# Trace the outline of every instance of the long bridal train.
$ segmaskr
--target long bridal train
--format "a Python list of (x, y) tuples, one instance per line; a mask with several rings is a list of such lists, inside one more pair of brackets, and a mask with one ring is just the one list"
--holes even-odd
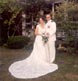
[[(47, 74), (53, 72), (57, 70), (58, 68), (57, 64), (52, 64), (47, 62), (47, 60), (48, 56), (47, 58), (48, 54), (46, 53), (45, 46), (43, 44), (42, 37), (38, 35), (37, 35), (35, 40), (33, 50), (29, 57), (26, 58), (26, 59), (19, 61), (15, 62), (12, 64), (11, 65), (9, 68), (9, 72), (12, 73), (10, 74), (16, 78), (24, 79), (31, 78), (36, 78)], [(38, 26), (41, 33), (43, 30), (44, 29), (40, 29), (42, 28)]]

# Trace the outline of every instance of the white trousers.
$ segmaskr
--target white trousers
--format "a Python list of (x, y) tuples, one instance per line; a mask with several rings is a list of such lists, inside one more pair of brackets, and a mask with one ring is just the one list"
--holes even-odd
[(55, 41), (48, 41), (45, 47), (47, 47), (45, 49), (47, 58), (46, 56), (47, 59), (47, 62), (51, 63), (54, 62), (55, 58), (55, 52), (56, 54), (55, 45)]

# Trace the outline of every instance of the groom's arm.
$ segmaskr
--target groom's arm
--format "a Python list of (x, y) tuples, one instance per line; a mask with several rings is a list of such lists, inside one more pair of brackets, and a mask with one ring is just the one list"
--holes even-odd
[(49, 33), (49, 36), (51, 36), (55, 34), (56, 32), (56, 24), (57, 23), (53, 22), (49, 25), (51, 26)]

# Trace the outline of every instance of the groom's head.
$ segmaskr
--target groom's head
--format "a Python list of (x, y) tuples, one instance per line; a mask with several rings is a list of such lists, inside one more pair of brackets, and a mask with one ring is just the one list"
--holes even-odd
[(46, 14), (46, 19), (47, 21), (51, 20), (51, 14)]

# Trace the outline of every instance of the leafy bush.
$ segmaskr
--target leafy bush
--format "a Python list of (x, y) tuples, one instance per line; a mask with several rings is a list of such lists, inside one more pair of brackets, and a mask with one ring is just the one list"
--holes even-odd
[(8, 41), (7, 42), (7, 46), (10, 48), (16, 49), (23, 48), (26, 44), (27, 46), (30, 40), (30, 38), (23, 36), (16, 36), (12, 37), (9, 37)]

